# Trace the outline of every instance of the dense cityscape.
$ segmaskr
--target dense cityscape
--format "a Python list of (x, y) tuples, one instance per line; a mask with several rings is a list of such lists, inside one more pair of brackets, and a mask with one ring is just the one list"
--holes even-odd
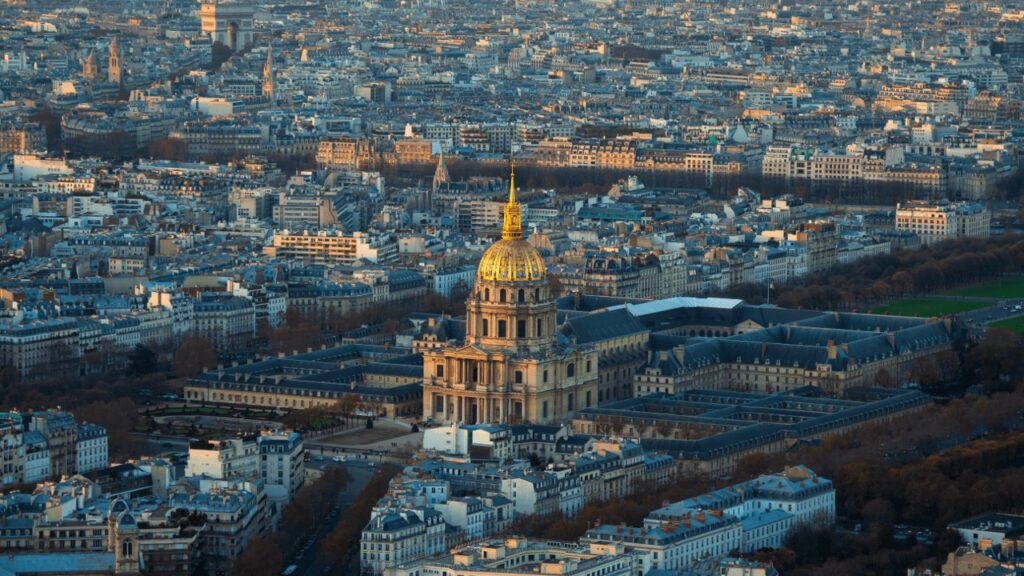
[(1024, 5), (1004, 0), (820, 3), (667, 1), (263, 0), (3, 0), (0, 17), (0, 576), (529, 576), (905, 576), (1000, 576), (1024, 574), (1024, 91)]

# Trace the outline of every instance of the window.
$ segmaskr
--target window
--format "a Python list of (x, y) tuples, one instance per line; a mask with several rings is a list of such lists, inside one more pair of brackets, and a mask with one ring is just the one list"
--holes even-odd
[(590, 407), (592, 402), (591, 393), (591, 391), (586, 391), (585, 400), (585, 407)]
[(571, 378), (574, 377), (575, 373), (575, 367), (574, 363), (569, 363), (567, 366), (566, 371), (567, 377)]
[(541, 298), (540, 297), (540, 290), (539, 288), (535, 288), (534, 293), (534, 298), (535, 302), (539, 302)]
[(521, 303), (525, 303), (526, 300), (525, 295), (525, 290), (523, 289), (519, 289), (518, 292), (518, 302)]
[(516, 370), (514, 374), (514, 382), (518, 384), (524, 383), (523, 382), (523, 371), (521, 370)]
[(506, 320), (498, 320), (498, 326), (497, 324), (498, 332), (497, 336), (500, 338), (503, 338), (507, 336), (507, 329)]
[(570, 393), (567, 398), (567, 408), (570, 413), (574, 410), (574, 394)]
[(482, 335), (486, 337), (487, 336), (489, 336), (489, 320), (487, 319), (483, 319), (482, 322)]
[(547, 417), (548, 419), (548, 403), (549, 402), (545, 401), (542, 404), (542, 417), (546, 419)]
[(543, 382), (546, 383), (548, 382), (548, 371), (546, 368), (543, 372)]
[(436, 376), (439, 377), (444, 377), (444, 366), (443, 364), (439, 364), (437, 365), (436, 366)]
[(538, 318), (536, 322), (536, 333), (537, 337), (539, 337), (543, 335), (543, 320), (542, 318)]
[(527, 337), (526, 331), (526, 320), (520, 318), (517, 322), (517, 338), (523, 338)]
[(475, 383), (479, 381), (479, 373), (478, 364), (474, 363), (471, 370), (471, 382)]
[(502, 304), (506, 302), (507, 294), (505, 289), (501, 289), (499, 293), (499, 300)]
[(489, 288), (485, 288), (484, 293), (484, 299), (488, 301), (490, 300), (490, 293)]
[(586, 372), (589, 373), (590, 373), (592, 369), (591, 360), (587, 360), (586, 363)]

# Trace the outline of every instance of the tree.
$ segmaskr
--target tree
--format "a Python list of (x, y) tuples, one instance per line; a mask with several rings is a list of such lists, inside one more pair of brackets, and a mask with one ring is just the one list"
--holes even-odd
[(873, 379), (873, 384), (878, 387), (889, 388), (895, 386), (895, 381), (891, 373), (887, 370), (883, 368), (876, 372)]
[(43, 107), (30, 116), (30, 120), (38, 123), (42, 125), (46, 134), (47, 142), (47, 149), (52, 152), (57, 152), (61, 151), (61, 124), (60, 117), (56, 114), (48, 107)]
[(303, 352), (310, 348), (319, 348), (323, 343), (323, 337), (319, 327), (311, 322), (304, 321), (294, 324), (284, 324), (271, 332), (269, 343), (271, 352), (289, 354), (296, 351)]
[(274, 539), (268, 536), (257, 536), (250, 540), (242, 554), (233, 561), (229, 576), (276, 576), (283, 568), (284, 557), (278, 544)]
[(734, 477), (738, 479), (749, 479), (760, 475), (777, 466), (777, 456), (761, 453), (752, 453), (742, 456), (737, 462)]
[(925, 388), (933, 386), (941, 381), (942, 375), (937, 364), (933, 358), (929, 357), (922, 357), (915, 360), (911, 368), (911, 379), (919, 383)]
[(984, 339), (968, 353), (967, 363), (970, 375), (989, 392), (1012, 390), (1013, 378), (1019, 374), (1024, 365), (1024, 360), (1020, 353), (1021, 341), (1019, 337), (1009, 330), (998, 328), (989, 328), (986, 332)]
[(149, 374), (155, 371), (157, 364), (156, 355), (153, 350), (140, 344), (135, 347), (129, 356), (129, 361), (128, 374), (136, 376), (140, 375)]
[(215, 349), (208, 339), (198, 336), (192, 336), (183, 341), (176, 352), (173, 360), (175, 374), (179, 377), (191, 377), (217, 366), (217, 357)]
[(212, 50), (212, 57), (211, 68), (214, 70), (219, 70), (222, 65), (231, 57), (232, 51), (230, 47), (218, 41), (213, 43)]
[(179, 138), (168, 137), (155, 140), (149, 144), (147, 151), (151, 157), (164, 160), (175, 161), (183, 161), (187, 159), (188, 155), (188, 147), (185, 141)]

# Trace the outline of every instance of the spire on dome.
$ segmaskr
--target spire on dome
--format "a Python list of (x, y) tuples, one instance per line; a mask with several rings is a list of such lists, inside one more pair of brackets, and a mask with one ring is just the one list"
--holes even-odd
[(517, 201), (514, 174), (514, 162), (511, 169), (509, 196), (508, 201), (504, 208), (504, 216), (502, 234), (502, 239), (522, 239), (523, 235), (521, 220), (521, 207)]

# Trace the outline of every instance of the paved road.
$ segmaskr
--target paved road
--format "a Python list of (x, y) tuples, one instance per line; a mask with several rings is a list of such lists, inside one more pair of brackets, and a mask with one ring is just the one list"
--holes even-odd
[(286, 565), (294, 564), (299, 568), (293, 573), (297, 576), (321, 576), (325, 574), (331, 574), (331, 567), (320, 559), (320, 549), (323, 539), (334, 528), (344, 512), (354, 499), (366, 486), (374, 473), (375, 469), (369, 462), (352, 460), (345, 463), (346, 468), (350, 476), (350, 480), (346, 489), (338, 494), (338, 503), (331, 513), (312, 535), (312, 539), (304, 550), (286, 560)]
[(959, 318), (970, 325), (973, 325), (979, 336), (984, 329), (985, 325), (1002, 320), (1020, 316), (1024, 316), (1024, 299), (1010, 299), (998, 301), (999, 303), (991, 307), (960, 313)]

